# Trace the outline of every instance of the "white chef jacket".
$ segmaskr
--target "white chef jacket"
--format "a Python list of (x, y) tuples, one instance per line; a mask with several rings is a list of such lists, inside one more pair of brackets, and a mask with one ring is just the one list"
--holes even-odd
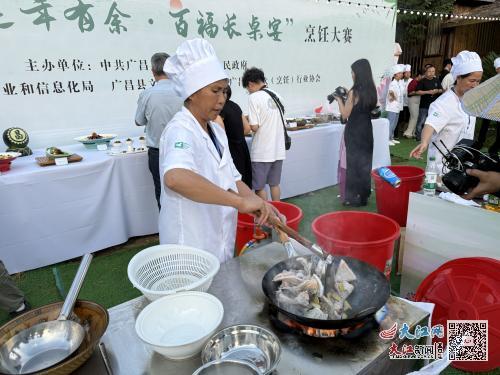
[[(390, 83), (387, 93), (386, 100), (386, 104), (385, 111), (391, 112), (398, 113), (403, 110), (403, 95), (401, 86), (400, 81), (393, 79)], [(390, 98), (389, 93), (391, 90), (395, 96), (395, 100), (391, 101), (388, 99)]]
[(450, 73), (448, 73), (443, 79), (441, 84), (444, 91), (448, 91), (454, 84), (455, 79), (454, 81), (452, 74)]
[(442, 171), (443, 161), (442, 156), (432, 144), (434, 141), (442, 151), (446, 153), (440, 141), (442, 140), (450, 151), (461, 139), (474, 139), (475, 124), (476, 118), (465, 113), (460, 100), (453, 90), (447, 90), (430, 105), (427, 118), (425, 123), (433, 128), (437, 132), (433, 135), (428, 152), (428, 161), (430, 156), (435, 156), (439, 174), (444, 174), (448, 170)]
[[(200, 175), (225, 190), (231, 189), (237, 193), (236, 181), (241, 180), (241, 176), (235, 167), (229, 151), (228, 143), (225, 131), (217, 124), (211, 121), (210, 126), (217, 139), (222, 154), (221, 158), (212, 140), (187, 108), (183, 107), (173, 118), (163, 132), (160, 142), (160, 174), (163, 183), (165, 174), (171, 169), (180, 168), (190, 170)], [(162, 183), (161, 200), (161, 208), (159, 220), (160, 244), (178, 244), (196, 247), (209, 252), (217, 256), (221, 263), (233, 257), (234, 251), (237, 217), (237, 210), (227, 206), (199, 203), (186, 198), (171, 190)]]

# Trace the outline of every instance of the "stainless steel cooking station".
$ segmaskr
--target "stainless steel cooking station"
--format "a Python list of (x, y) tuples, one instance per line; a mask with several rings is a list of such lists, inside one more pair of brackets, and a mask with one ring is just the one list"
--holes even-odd
[[(224, 306), (224, 317), (220, 328), (236, 324), (255, 324), (271, 329), (281, 341), (283, 353), (276, 372), (282, 375), (297, 374), (405, 374), (413, 368), (414, 361), (389, 359), (388, 351), (391, 341), (378, 338), (378, 330), (373, 330), (358, 339), (333, 338), (329, 339), (307, 337), (291, 333), (284, 333), (275, 328), (270, 321), (267, 303), (261, 288), (262, 279), (266, 271), (276, 263), (286, 258), (286, 252), (280, 243), (270, 243), (222, 265), (211, 286), (209, 292), (219, 298)], [(107, 331), (102, 340), (106, 346), (112, 370), (114, 375), (173, 374), (191, 374), (202, 365), (200, 355), (181, 361), (169, 360), (154, 352), (141, 342), (135, 332), (135, 319), (144, 306), (148, 303), (145, 297), (140, 297), (109, 309), (110, 321)], [(410, 327), (427, 324), (429, 314), (397, 298), (391, 297), (388, 302), (388, 315), (382, 327), (389, 328), (395, 320), (399, 326), (405, 321)], [(76, 374), (107, 374), (98, 350), (93, 356)], [(299, 253), (307, 254), (306, 250), (294, 242)], [(396, 336), (396, 343), (402, 343)]]

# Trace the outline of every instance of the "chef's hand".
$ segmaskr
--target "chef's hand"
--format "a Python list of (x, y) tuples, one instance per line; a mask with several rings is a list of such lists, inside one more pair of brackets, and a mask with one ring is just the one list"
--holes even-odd
[(421, 143), (411, 151), (409, 156), (417, 159), (421, 159), (422, 158), (422, 154), (427, 150), (428, 145), (424, 143)]
[(476, 177), (480, 180), (477, 186), (461, 197), (468, 200), (490, 193), (494, 193), (500, 191), (500, 172), (487, 172), (475, 169), (467, 169), (466, 172), (468, 175)]
[(238, 208), (238, 212), (246, 213), (250, 214), (258, 218), (257, 224), (260, 225), (264, 224), (267, 220), (271, 212), (273, 212), (271, 205), (255, 194), (253, 194), (243, 198)]

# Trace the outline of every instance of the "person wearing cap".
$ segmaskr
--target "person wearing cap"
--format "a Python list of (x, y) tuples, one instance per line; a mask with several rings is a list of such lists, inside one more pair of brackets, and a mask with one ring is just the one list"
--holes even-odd
[(420, 95), (419, 114), (416, 126), (416, 133), (415, 135), (417, 142), (421, 142), (421, 134), (423, 126), (428, 114), (430, 104), (435, 101), (443, 90), (441, 84), (435, 76), (435, 67), (430, 64), (426, 64), (425, 73), (424, 77), (418, 84), (415, 93), (416, 95)]
[(277, 213), (270, 204), (266, 202), (249, 189), (241, 180), (241, 175), (233, 163), (224, 129), (214, 122), (225, 104), (228, 78), (211, 45), (204, 39), (185, 40), (178, 48), (175, 55), (166, 60), (164, 72), (174, 81), (176, 90), (184, 102), (184, 106), (167, 125), (160, 140), (160, 168), (163, 181), (159, 225), (160, 243), (178, 244), (196, 247), (210, 252), (217, 256), (221, 263), (233, 257), (236, 231), (237, 212), (250, 213), (259, 213), (258, 224), (264, 224), (269, 216)]
[(394, 137), (397, 138), (400, 133), (405, 125), (404, 124), (408, 125), (409, 121), (409, 114), (408, 91), (408, 85), (412, 82), (411, 73), (411, 65), (406, 64), (404, 67), (403, 78), (399, 81), (403, 97), (403, 109), (400, 114), (396, 128), (394, 133)]
[(388, 88), (386, 100), (386, 107), (387, 117), (389, 121), (389, 145), (392, 146), (400, 142), (395, 140), (394, 139), (394, 131), (398, 122), (399, 114), (403, 109), (403, 94), (401, 86), (399, 82), (403, 76), (405, 65), (401, 64), (397, 64), (392, 67), (391, 73), (392, 75), (392, 80)]
[(439, 173), (442, 173), (443, 162), (442, 156), (431, 143), (431, 138), (438, 146), (442, 140), (448, 149), (452, 149), (461, 139), (473, 139), (476, 118), (464, 112), (461, 103), (461, 99), (465, 92), (477, 86), (481, 80), (483, 70), (480, 58), (476, 52), (462, 51), (457, 56), (452, 59), (453, 65), (451, 72), (455, 81), (454, 87), (447, 91), (431, 104), (425, 122), (425, 126), (422, 132), (422, 139), (420, 144), (411, 151), (410, 157), (421, 158), (423, 153), (429, 148), (428, 157), (435, 156)]
[[(477, 140), (474, 144), (473, 147), (479, 150), (483, 147), (487, 137), (487, 133), (489, 128), (492, 123), (489, 119), (482, 119), (482, 123), (479, 132)], [(493, 123), (496, 134), (495, 141), (488, 149), (488, 153), (494, 157), (500, 150), (500, 131), (498, 125), (498, 123), (494, 121)], [(495, 68), (497, 75), (500, 74), (500, 56), (494, 60), (493, 67)]]
[(161, 135), (165, 127), (173, 117), (181, 108), (183, 103), (174, 90), (172, 81), (168, 79), (163, 70), (165, 62), (170, 56), (165, 53), (161, 52), (154, 54), (151, 58), (151, 71), (155, 81), (153, 86), (148, 88), (141, 93), (138, 100), (135, 118), (135, 122), (137, 126), (145, 126), (146, 140), (146, 144), (148, 148), (148, 166), (153, 178), (155, 189), (155, 194), (158, 206), (160, 209), (160, 204), (161, 182), (159, 170), (159, 144)]

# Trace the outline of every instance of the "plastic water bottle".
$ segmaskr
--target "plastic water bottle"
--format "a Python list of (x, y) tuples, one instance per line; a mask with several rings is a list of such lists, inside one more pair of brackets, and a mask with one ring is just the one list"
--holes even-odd
[(431, 156), (427, 164), (425, 172), (425, 179), (423, 187), (423, 191), (424, 195), (429, 196), (434, 196), (435, 194), (437, 183), (437, 177), (438, 173), (435, 158), (434, 156)]

